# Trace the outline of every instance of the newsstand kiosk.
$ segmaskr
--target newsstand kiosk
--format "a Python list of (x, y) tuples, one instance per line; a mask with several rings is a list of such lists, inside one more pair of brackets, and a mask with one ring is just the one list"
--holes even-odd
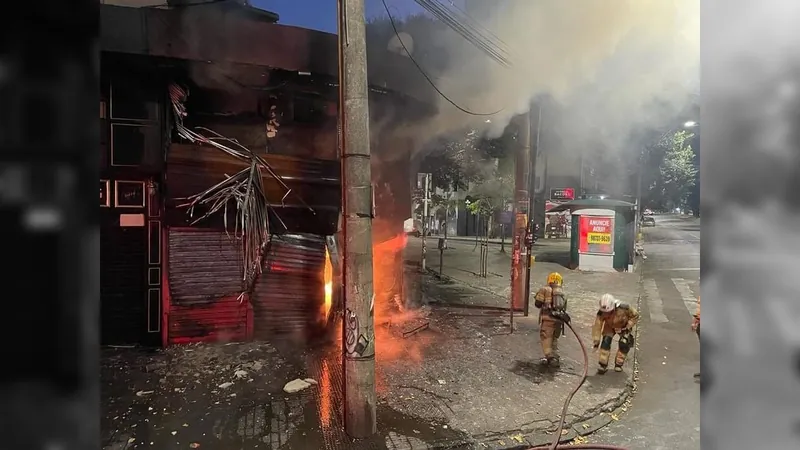
[(633, 204), (624, 201), (605, 199), (579, 199), (559, 205), (551, 211), (569, 210), (571, 214), (571, 222), (570, 268), (591, 271), (627, 271), (630, 258), (629, 254), (632, 249), (632, 236), (635, 213)]

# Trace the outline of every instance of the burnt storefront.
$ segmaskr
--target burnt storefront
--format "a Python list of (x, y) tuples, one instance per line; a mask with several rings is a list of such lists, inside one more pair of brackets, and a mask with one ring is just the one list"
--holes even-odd
[[(101, 324), (103, 344), (169, 345), (194, 342), (284, 338), (302, 341), (332, 320), (339, 303), (337, 240), (341, 198), (340, 165), (338, 159), (336, 36), (275, 24), (261, 16), (200, 6), (182, 10), (101, 6), (101, 169), (100, 192), (101, 220)], [(375, 158), (392, 166), (392, 171), (374, 167), (379, 219), (376, 240), (383, 241), (402, 233), (402, 223), (410, 206), (408, 158), (411, 143), (377, 131), (372, 138)], [(418, 102), (376, 87), (371, 94), (371, 107), (378, 120), (402, 122)], [(221, 25), (204, 31), (196, 47), (183, 44), (213, 17)], [(231, 44), (236, 41), (282, 42), (266, 50)], [(259, 192), (258, 202), (250, 195)]]

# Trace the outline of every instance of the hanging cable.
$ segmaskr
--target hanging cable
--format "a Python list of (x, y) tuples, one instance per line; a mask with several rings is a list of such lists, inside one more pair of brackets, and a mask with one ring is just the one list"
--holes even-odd
[(467, 114), (475, 116), (493, 116), (503, 111), (504, 107), (492, 113), (477, 113), (466, 109), (457, 104), (441, 91), (413, 57), (400, 36), (399, 32), (385, 0), (381, 0), (386, 11), (391, 25), (394, 32), (406, 54), (422, 75), (436, 92), (449, 103), (457, 109)]
[(466, 13), (461, 14), (460, 18), (444, 4), (435, 0), (415, 0), (416, 3), (459, 34), (466, 40), (475, 46), (504, 67), (509, 67), (513, 64), (509, 56), (509, 52), (505, 47), (505, 43), (496, 38), (493, 43), (491, 38), (484, 35), (478, 28), (484, 28), (479, 24)]

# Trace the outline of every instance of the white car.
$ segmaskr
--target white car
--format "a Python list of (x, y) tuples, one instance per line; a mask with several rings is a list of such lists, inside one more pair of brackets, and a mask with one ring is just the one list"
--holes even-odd
[(650, 209), (645, 209), (643, 213), (645, 215), (652, 215), (654, 214), (652, 210)]

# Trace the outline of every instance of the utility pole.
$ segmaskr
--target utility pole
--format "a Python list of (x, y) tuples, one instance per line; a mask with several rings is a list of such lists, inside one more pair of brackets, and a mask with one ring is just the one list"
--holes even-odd
[(513, 319), (514, 311), (522, 310), (524, 305), (525, 279), (523, 268), (527, 263), (523, 261), (528, 258), (527, 249), (525, 243), (528, 221), (530, 197), (529, 187), (531, 147), (530, 136), (530, 114), (526, 113), (515, 117), (518, 132), (516, 144), (515, 179), (515, 190), (513, 210), (514, 214), (511, 273), (511, 301), (510, 312), (511, 329), (513, 333)]
[(342, 140), (341, 176), (342, 184), (344, 248), (343, 281), (344, 285), (343, 352), (344, 427), (347, 434), (355, 438), (364, 438), (376, 434), (375, 344), (373, 306), (373, 264), (371, 223), (373, 210), (370, 158), (368, 94), (364, 0), (338, 0), (338, 27), (340, 76), (339, 99)]
[[(529, 115), (529, 130), (534, 127), (533, 123), (535, 119), (535, 128), (528, 135), (530, 140), (531, 133), (535, 133), (535, 145), (530, 153), (529, 161), (530, 159), (528, 182), (529, 180), (529, 201), (528, 206), (529, 214), (528, 227), (526, 231), (528, 237), (526, 244), (528, 256), (526, 259), (526, 267), (524, 291), (524, 309), (523, 313), (526, 318), (529, 314), (530, 296), (531, 267), (533, 262), (533, 255), (532, 248), (535, 229), (535, 191), (536, 165), (539, 151), (542, 109), (541, 103), (535, 108), (532, 103)], [(534, 108), (538, 110), (534, 115)]]
[(426, 173), (424, 176), (424, 184), (423, 215), (422, 238), (422, 250), (421, 269), (423, 273), (427, 271), (426, 257), (427, 253), (426, 239), (429, 227), (429, 221), (430, 181), (430, 174)]

